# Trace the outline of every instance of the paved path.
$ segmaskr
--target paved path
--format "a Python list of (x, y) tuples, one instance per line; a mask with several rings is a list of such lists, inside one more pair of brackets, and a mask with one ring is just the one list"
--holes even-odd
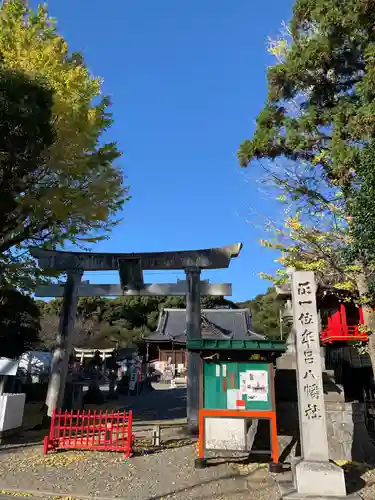
[(162, 420), (167, 420), (182, 419), (186, 418), (186, 387), (172, 389), (166, 384), (153, 384), (154, 390), (149, 392), (145, 392), (137, 396), (129, 396), (124, 398), (122, 404), (124, 409), (133, 409), (133, 416), (135, 421)]

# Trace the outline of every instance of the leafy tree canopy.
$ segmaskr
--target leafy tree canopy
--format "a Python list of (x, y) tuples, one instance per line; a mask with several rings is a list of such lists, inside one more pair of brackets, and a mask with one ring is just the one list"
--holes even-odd
[[(368, 236), (374, 227), (371, 216), (363, 217), (367, 201), (375, 194), (369, 157), (373, 148), (375, 118), (375, 30), (375, 10), (373, 1), (347, 0), (343, 2), (315, 0), (296, 0), (290, 27), (285, 27), (283, 37), (271, 45), (270, 52), (277, 57), (279, 63), (268, 70), (269, 91), (266, 104), (259, 116), (253, 138), (243, 142), (238, 154), (241, 165), (246, 166), (254, 160), (260, 161), (270, 182), (281, 191), (280, 200), (287, 204), (287, 230), (273, 227), (276, 236), (271, 245), (283, 252), (283, 261), (288, 265), (301, 264), (305, 255), (308, 268), (316, 264), (320, 271), (330, 267), (334, 260), (336, 271), (338, 265), (337, 281), (341, 281), (346, 267), (356, 265), (358, 274), (353, 281), (359, 281), (361, 272), (372, 262), (364, 256), (363, 235)], [(285, 238), (281, 245), (279, 238)], [(289, 246), (285, 243), (289, 236)]]
[(15, 290), (1, 289), (0, 292), (0, 348), (1, 356), (12, 358), (16, 358), (26, 351), (31, 349), (38, 344), (38, 336), (40, 328), (40, 311), (37, 305), (32, 298)]
[[(75, 346), (98, 348), (112, 346), (124, 347), (131, 346), (136, 341), (148, 333), (156, 330), (160, 311), (164, 308), (185, 308), (185, 301), (183, 297), (121, 297), (114, 299), (96, 298), (80, 298), (78, 304), (78, 317), (75, 324), (74, 341)], [(201, 297), (201, 308), (248, 308), (252, 314), (253, 332), (264, 334), (269, 338), (280, 338), (279, 312), (281, 305), (276, 299), (276, 293), (274, 288), (269, 288), (265, 294), (259, 294), (253, 299), (238, 304), (227, 300), (222, 297)], [(44, 347), (50, 348), (54, 345), (59, 322), (59, 315), (61, 307), (61, 299), (55, 299), (49, 302), (37, 301), (38, 306), (41, 312), (41, 342)], [(288, 334), (289, 330), (286, 325), (283, 330), (284, 337)]]
[[(269, 287), (265, 293), (256, 295), (256, 297), (245, 302), (237, 303), (237, 306), (241, 308), (247, 308), (250, 310), (252, 317), (252, 330), (257, 333), (263, 334), (268, 338), (280, 338), (281, 333), (280, 328), (280, 313), (281, 303), (277, 300), (275, 288)], [(285, 326), (283, 329), (283, 337), (285, 338), (289, 332), (289, 327)]]
[[(375, 206), (367, 201), (375, 197), (372, 162), (375, 132), (375, 0), (296, 0), (290, 26), (285, 26), (282, 39), (272, 43), (270, 50), (279, 62), (268, 70), (268, 94), (266, 104), (257, 119), (256, 129), (251, 140), (243, 141), (238, 154), (240, 164), (245, 167), (255, 160), (261, 163), (271, 184), (281, 192), (280, 200), (287, 205), (287, 228), (276, 227), (269, 246), (282, 251), (282, 265), (314, 270), (335, 286), (353, 287), (364, 307), (365, 320), (371, 332), (375, 329), (375, 314), (369, 306), (375, 259), (374, 247), (364, 240), (373, 241), (375, 212), (369, 213)], [(369, 347), (372, 363), (375, 370), (375, 339), (370, 336)]]
[(361, 151), (358, 163), (356, 167), (356, 173), (359, 181), (358, 188), (354, 191), (349, 203), (351, 230), (356, 250), (362, 255), (367, 263), (374, 264), (375, 260), (375, 194), (375, 142), (373, 141)]
[[(122, 171), (114, 164), (120, 155), (115, 143), (105, 143), (101, 136), (112, 124), (109, 98), (101, 95), (101, 80), (91, 75), (81, 55), (69, 53), (67, 43), (57, 31), (54, 20), (50, 18), (46, 6), (40, 6), (34, 11), (25, 0), (4, 0), (0, 7), (0, 70), (23, 72), (31, 80), (48, 88), (51, 92), (52, 108), (45, 102), (47, 98), (36, 95), (29, 100), (23, 98), (22, 88), (12, 88), (12, 95), (5, 96), (12, 104), (2, 119), (1, 150), (5, 152), (0, 159), (2, 175), (0, 179), (1, 192), (10, 194), (1, 199), (0, 242), (0, 256), (3, 267), (2, 279), (17, 284), (23, 280), (26, 287), (25, 274), (28, 268), (31, 276), (33, 267), (24, 251), (32, 244), (52, 248), (69, 241), (75, 243), (96, 241), (106, 235), (116, 221), (115, 216), (126, 198), (127, 191), (122, 184)], [(19, 138), (16, 133), (20, 124), (26, 131)], [(48, 113), (53, 130), (46, 131)], [(23, 264), (20, 272), (16, 271), (17, 265)], [(31, 112), (23, 113), (23, 108), (28, 108)], [(31, 140), (36, 143), (30, 148)], [(28, 149), (24, 149), (27, 141)], [(4, 133), (13, 130), (11, 134)]]
[[(75, 328), (74, 337), (75, 345), (82, 347), (84, 346), (98, 348), (109, 345), (122, 347), (131, 346), (137, 340), (148, 333), (156, 330), (160, 311), (164, 308), (185, 308), (185, 297), (146, 297), (119, 297), (115, 299), (107, 299), (99, 297), (91, 298), (79, 298), (77, 310), (78, 316)], [(48, 302), (41, 301), (37, 302), (42, 318), (41, 342), (46, 347), (51, 348), (54, 344), (59, 322), (58, 316), (60, 312), (62, 302), (61, 299), (54, 299)], [(237, 308), (236, 304), (221, 297), (205, 297), (201, 299), (201, 308)]]
[[(2, 236), (20, 230), (20, 224), (26, 224), (25, 232), (32, 216), (27, 214), (27, 198), (33, 190), (28, 184), (38, 182), (38, 166), (42, 166), (45, 160), (45, 151), (52, 143), (55, 137), (51, 122), (52, 93), (43, 81), (27, 76), (19, 70), (5, 68), (0, 64), (0, 192), (0, 244), (5, 241)], [(5, 255), (0, 253), (3, 259), (0, 259), (0, 351), (2, 356), (14, 358), (36, 345), (40, 328), (40, 309), (32, 298), (20, 292), (14, 287), (8, 286), (6, 273), (13, 273), (13, 285), (19, 285), (18, 274), (19, 270), (12, 260), (12, 254)], [(31, 270), (26, 268), (23, 273)]]
[[(42, 221), (33, 221), (33, 215), (30, 211), (30, 201), (37, 196), (36, 187), (40, 178), (40, 171), (46, 159), (46, 150), (52, 143), (54, 139), (54, 132), (51, 125), (52, 92), (38, 80), (29, 78), (21, 72), (4, 68), (0, 63), (0, 147), (1, 151), (0, 160), (0, 260), (0, 286), (6, 285), (10, 274), (12, 283), (17, 286), (19, 282), (18, 267), (14, 260), (14, 246), (7, 247), (5, 241), (9, 241), (17, 234), (30, 234)], [(34, 271), (26, 268), (22, 272)]]
[(375, 82), (374, 71), (375, 49), (375, 10), (373, 1), (347, 0), (340, 2), (336, 0), (296, 0), (290, 30), (292, 43), (284, 48), (285, 57), (281, 63), (270, 68), (268, 72), (269, 89), (267, 102), (257, 121), (257, 128), (252, 140), (243, 141), (239, 153), (241, 164), (246, 165), (253, 159), (282, 157), (309, 163), (315, 167), (319, 167), (328, 180), (344, 189), (350, 186), (361, 146), (371, 141), (375, 131)]

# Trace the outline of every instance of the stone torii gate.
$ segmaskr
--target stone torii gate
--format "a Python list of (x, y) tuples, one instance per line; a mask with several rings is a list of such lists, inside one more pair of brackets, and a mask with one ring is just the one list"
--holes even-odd
[[(52, 361), (51, 376), (46, 402), (49, 416), (53, 409), (62, 406), (70, 352), (72, 348), (72, 335), (79, 296), (123, 296), (146, 295), (186, 295), (186, 331), (189, 339), (201, 339), (201, 322), (200, 299), (201, 295), (214, 295), (227, 296), (232, 294), (231, 284), (211, 284), (207, 281), (200, 281), (201, 270), (228, 268), (231, 259), (239, 255), (242, 243), (216, 248), (198, 250), (145, 253), (102, 253), (57, 251), (32, 248), (31, 255), (38, 260), (40, 268), (66, 273), (67, 279), (65, 285), (58, 284), (39, 287), (36, 292), (36, 297), (55, 297), (64, 296), (56, 348)], [(200, 390), (199, 383), (200, 353), (190, 352), (188, 358), (187, 413), (189, 427), (197, 428)], [(185, 270), (186, 281), (180, 280), (171, 284), (145, 284), (143, 278), (143, 270)], [(81, 283), (82, 276), (85, 271), (106, 271), (118, 269), (120, 277), (120, 285), (93, 285)]]

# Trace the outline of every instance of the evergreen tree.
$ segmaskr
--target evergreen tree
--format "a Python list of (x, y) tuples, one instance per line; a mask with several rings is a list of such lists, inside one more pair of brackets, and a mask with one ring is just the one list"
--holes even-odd
[[(359, 0), (296, 0), (292, 20), (287, 30), (287, 39), (279, 40), (272, 48), (279, 62), (268, 70), (268, 94), (267, 101), (257, 120), (257, 125), (252, 139), (243, 142), (238, 154), (241, 165), (245, 166), (256, 160), (263, 161), (271, 179), (283, 192), (282, 196), (293, 206), (302, 228), (318, 216), (323, 223), (306, 228), (316, 234), (326, 226), (335, 237), (330, 251), (343, 257), (343, 262), (350, 265), (360, 302), (364, 305), (366, 322), (370, 330), (375, 330), (375, 315), (368, 303), (371, 299), (369, 277), (372, 273), (373, 257), (363, 251), (357, 224), (364, 206), (363, 202), (372, 192), (364, 171), (359, 169), (366, 159), (365, 155), (371, 150), (375, 132), (375, 2)], [(369, 349), (375, 367), (375, 338), (370, 336)], [(367, 234), (373, 224), (371, 218), (362, 219), (362, 225), (369, 224), (363, 234)], [(275, 174), (274, 163), (279, 162), (280, 169)]]

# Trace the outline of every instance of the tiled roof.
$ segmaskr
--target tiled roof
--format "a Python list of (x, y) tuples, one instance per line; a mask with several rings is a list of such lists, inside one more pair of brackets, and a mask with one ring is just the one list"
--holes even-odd
[[(242, 340), (262, 339), (265, 337), (251, 331), (251, 315), (249, 309), (203, 309), (201, 312), (201, 326), (202, 338), (207, 339)], [(158, 326), (156, 331), (144, 338), (153, 342), (168, 342), (173, 341), (177, 343), (186, 343), (186, 309), (164, 309), (160, 314)]]

